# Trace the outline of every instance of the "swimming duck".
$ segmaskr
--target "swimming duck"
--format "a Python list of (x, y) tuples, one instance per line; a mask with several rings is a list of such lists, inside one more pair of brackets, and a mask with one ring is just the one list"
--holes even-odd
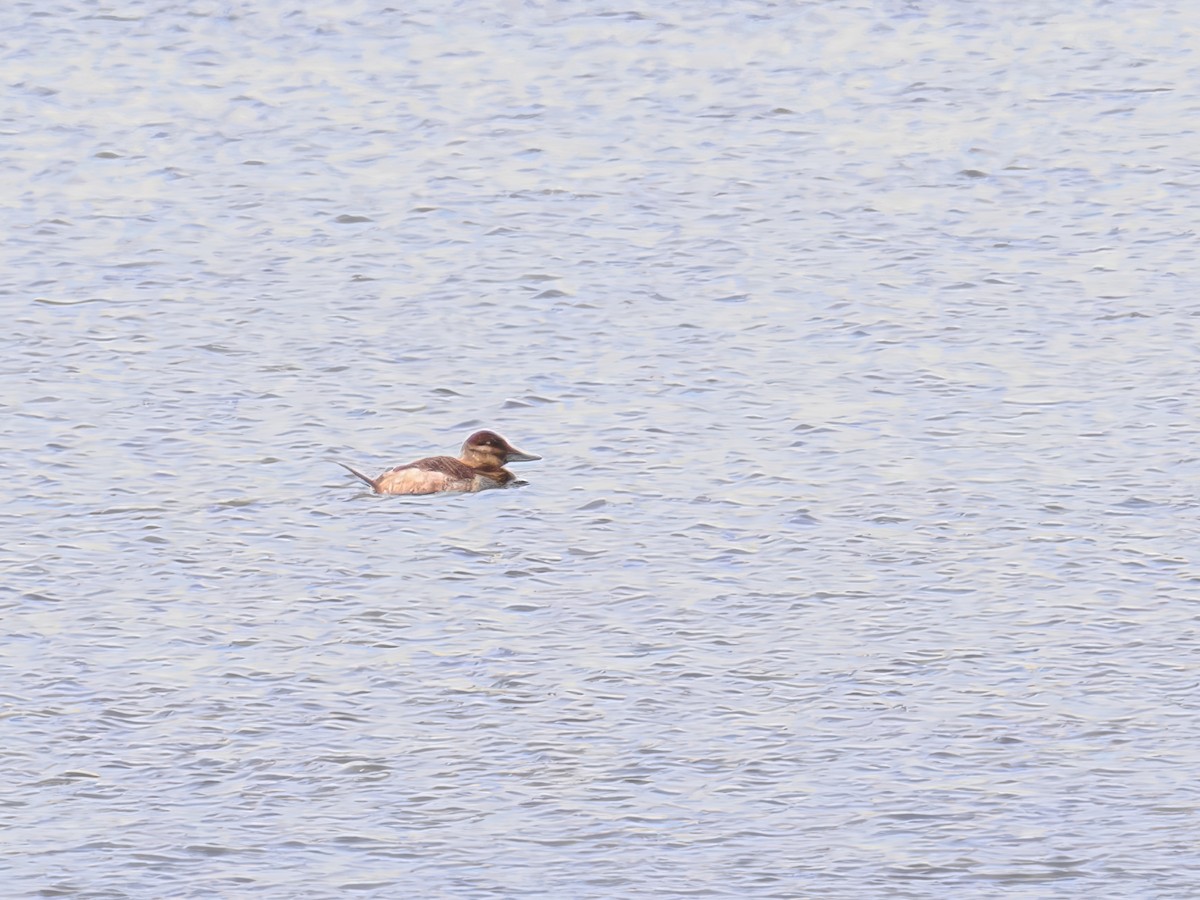
[(463, 443), (459, 458), (444, 456), (429, 457), (390, 469), (373, 479), (343, 463), (338, 463), (371, 487), (377, 494), (405, 494), (412, 495), (448, 492), (475, 492), (487, 489), (503, 487), (514, 481), (515, 476), (503, 467), (507, 462), (540, 460), (540, 456), (520, 451), (495, 432), (484, 430), (473, 434)]

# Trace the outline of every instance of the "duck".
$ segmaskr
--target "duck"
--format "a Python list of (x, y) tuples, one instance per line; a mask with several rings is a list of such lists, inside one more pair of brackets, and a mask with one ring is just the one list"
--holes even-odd
[(504, 467), (508, 462), (540, 460), (539, 456), (519, 450), (498, 434), (487, 429), (471, 434), (463, 444), (458, 458), (447, 456), (426, 457), (388, 470), (373, 479), (344, 463), (337, 463), (370, 486), (376, 494), (411, 495), (476, 492), (488, 489), (506, 487), (516, 481), (516, 476)]

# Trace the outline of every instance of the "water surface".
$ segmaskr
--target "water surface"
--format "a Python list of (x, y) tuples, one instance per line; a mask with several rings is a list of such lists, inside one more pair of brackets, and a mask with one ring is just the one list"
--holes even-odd
[[(1195, 896), (1200, 772), (1197, 654), (1197, 80), (1192, 42), (1200, 15), (1187, 5), (900, 3), (306, 5), (212, 2), (104, 7), (66, 1), (5, 10), (0, 160), (9, 229), (1, 248), (3, 498), (1, 880), (9, 897), (906, 897)], [(519, 467), (528, 486), (469, 497), (374, 498), (332, 460), (372, 471), (456, 447), (482, 426), (545, 458)]]

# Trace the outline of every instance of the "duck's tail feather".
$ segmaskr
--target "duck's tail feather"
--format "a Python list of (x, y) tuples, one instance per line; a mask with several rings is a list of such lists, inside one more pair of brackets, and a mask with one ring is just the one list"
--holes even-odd
[(377, 491), (377, 485), (375, 480), (370, 478), (364, 474), (344, 463), (334, 461), (339, 465), (348, 470), (348, 471), (371, 487), (372, 489)]

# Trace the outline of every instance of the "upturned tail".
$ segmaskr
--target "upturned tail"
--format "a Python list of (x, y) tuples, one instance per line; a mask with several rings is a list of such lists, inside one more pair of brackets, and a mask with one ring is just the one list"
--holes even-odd
[(336, 463), (346, 469), (356, 477), (364, 482), (377, 492), (377, 488), (376, 481), (346, 464), (344, 463), (338, 462)]

